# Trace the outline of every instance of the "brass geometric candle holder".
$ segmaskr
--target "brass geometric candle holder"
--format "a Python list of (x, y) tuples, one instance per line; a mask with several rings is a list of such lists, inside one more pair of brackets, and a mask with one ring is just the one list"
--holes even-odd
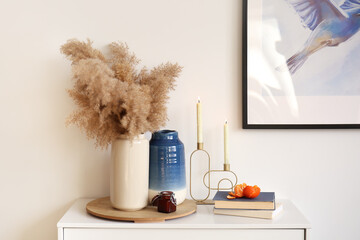
[[(197, 145), (197, 149), (193, 151), (190, 157), (190, 195), (193, 200), (198, 204), (214, 204), (213, 200), (208, 200), (209, 197), (212, 190), (233, 190), (234, 186), (236, 185), (238, 180), (237, 176), (234, 172), (230, 170), (230, 164), (224, 164), (224, 166), (223, 170), (211, 170), (210, 164), (211, 162), (209, 153), (203, 149), (203, 143), (198, 143)], [(206, 198), (201, 199), (197, 199), (193, 196), (192, 187), (192, 166), (194, 159), (196, 162), (197, 155), (200, 153), (204, 154), (207, 158), (208, 166), (208, 170), (203, 176), (203, 185), (208, 189)], [(233, 174), (235, 178), (235, 183), (234, 183), (228, 178), (221, 178), (218, 182), (217, 187), (212, 187), (210, 182), (211, 176), (212, 173), (216, 173), (219, 172), (225, 172)], [(231, 183), (231, 187), (225, 188), (221, 188), (220, 185), (222, 181), (227, 181)], [(207, 184), (206, 182), (206, 178), (208, 179)]]

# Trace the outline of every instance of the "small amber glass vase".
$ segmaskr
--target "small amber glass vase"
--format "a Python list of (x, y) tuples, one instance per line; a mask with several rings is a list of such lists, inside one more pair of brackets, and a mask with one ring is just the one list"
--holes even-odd
[(158, 212), (168, 213), (175, 212), (176, 210), (176, 200), (174, 197), (174, 193), (171, 191), (163, 191), (161, 192), (153, 198), (151, 204), (158, 207)]

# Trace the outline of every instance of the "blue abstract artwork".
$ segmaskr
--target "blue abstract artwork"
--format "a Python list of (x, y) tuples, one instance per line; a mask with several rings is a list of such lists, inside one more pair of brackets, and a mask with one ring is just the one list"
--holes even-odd
[(244, 0), (246, 12), (244, 20), (246, 25), (246, 30), (244, 34), (246, 40), (244, 61), (246, 69), (244, 95), (244, 126), (251, 128), (316, 128), (323, 124), (330, 128), (360, 128), (360, 0)]
[(271, 1), (263, 0), (263, 6), (264, 12), (263, 17), (264, 21), (276, 20), (280, 34), (281, 40), (272, 46), (281, 54), (285, 57), (286, 61), (275, 67), (277, 71), (288, 71), (290, 72), (296, 94), (305, 96), (310, 95), (360, 95), (360, 81), (357, 76), (359, 72), (358, 67), (360, 64), (359, 56), (360, 52), (360, 34), (358, 33), (360, 28), (360, 0), (277, 0)]

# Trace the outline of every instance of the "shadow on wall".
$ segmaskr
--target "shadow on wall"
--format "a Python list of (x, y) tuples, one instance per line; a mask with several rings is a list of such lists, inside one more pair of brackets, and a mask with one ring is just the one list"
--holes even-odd
[(57, 240), (57, 229), (56, 224), (60, 219), (63, 215), (70, 207), (75, 201), (76, 200), (74, 200), (63, 205), (55, 211), (50, 214), (46, 216), (44, 216), (38, 219), (34, 219), (34, 222), (31, 222), (31, 225), (26, 228), (27, 229), (23, 231), (22, 236), (18, 239), (29, 240)]
[(106, 150), (95, 149), (94, 142), (87, 139), (85, 134), (75, 126), (65, 127), (66, 118), (74, 109), (74, 104), (66, 92), (72, 85), (70, 70), (70, 65), (61, 57), (59, 52), (59, 56), (47, 60), (38, 79), (47, 79), (43, 83), (42, 89), (36, 89), (40, 105), (37, 112), (39, 121), (32, 131), (37, 131), (36, 139), (33, 137), (29, 147), (33, 156), (32, 167), (28, 171), (36, 175), (24, 183), (23, 190), (32, 189), (28, 205), (19, 206), (13, 218), (20, 218), (17, 225), (18, 231), (11, 234), (18, 235), (18, 239), (31, 240), (57, 240), (57, 229), (56, 224), (77, 198), (93, 198), (107, 196), (109, 192), (109, 180), (110, 148)]

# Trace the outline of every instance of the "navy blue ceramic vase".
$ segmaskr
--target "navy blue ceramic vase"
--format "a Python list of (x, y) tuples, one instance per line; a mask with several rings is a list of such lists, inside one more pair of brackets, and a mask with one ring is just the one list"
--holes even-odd
[(186, 194), (186, 180), (184, 146), (178, 137), (178, 132), (173, 130), (161, 130), (153, 133), (152, 138), (150, 141), (150, 154), (149, 177), (149, 200), (151, 200), (162, 191), (171, 191), (174, 193), (177, 204), (181, 204), (185, 200)]

